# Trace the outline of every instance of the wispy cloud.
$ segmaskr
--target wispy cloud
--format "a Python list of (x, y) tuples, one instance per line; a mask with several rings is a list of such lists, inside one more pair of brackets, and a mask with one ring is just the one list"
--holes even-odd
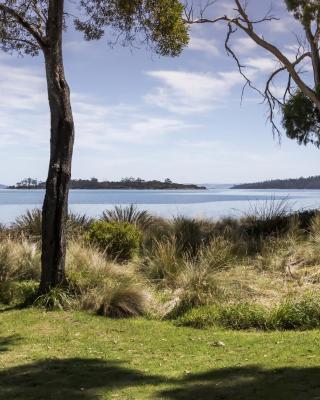
[(165, 70), (160, 70), (156, 71), (148, 71), (147, 75), (160, 81), (161, 85), (157, 87), (150, 93), (144, 97), (147, 103), (157, 106), (178, 114), (201, 113), (206, 112), (221, 105), (228, 95), (233, 87), (242, 82), (242, 77), (236, 72), (223, 72), (215, 74), (189, 72), (185, 71)]
[(192, 35), (189, 44), (188, 49), (191, 50), (196, 51), (200, 51), (210, 56), (215, 56), (219, 55), (219, 52), (218, 47), (214, 39), (210, 39), (202, 37), (199, 37)]

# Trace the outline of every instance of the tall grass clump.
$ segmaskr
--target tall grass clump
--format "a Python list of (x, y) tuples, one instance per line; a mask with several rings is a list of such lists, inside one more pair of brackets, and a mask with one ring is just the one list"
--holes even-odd
[(200, 220), (192, 219), (180, 216), (173, 219), (173, 230), (176, 241), (179, 249), (181, 253), (185, 254), (189, 254), (190, 256), (194, 257), (203, 244), (205, 238), (204, 237), (202, 227), (202, 223)]
[(93, 248), (74, 242), (69, 245), (67, 256), (66, 272), (69, 290), (78, 300), (79, 307), (84, 310), (88, 310), (97, 314), (112, 317), (132, 317), (142, 315), (146, 313), (150, 305), (150, 296), (141, 277), (140, 278), (136, 272), (133, 265), (128, 265), (125, 269), (120, 265), (107, 261), (102, 253)]
[(156, 241), (153, 246), (152, 252), (147, 261), (146, 260), (145, 272), (150, 279), (165, 286), (173, 288), (178, 286), (178, 282), (179, 276), (185, 267), (184, 260), (179, 256), (180, 252), (175, 237), (165, 239), (164, 241)]
[(21, 234), (28, 238), (33, 238), (38, 240), (41, 238), (42, 230), (42, 213), (41, 209), (36, 208), (31, 210), (28, 210), (23, 214), (17, 217), (12, 225), (12, 230), (21, 235)]
[(41, 258), (40, 253), (36, 245), (25, 240), (19, 240), (5, 239), (0, 242), (0, 302), (9, 303), (14, 300), (15, 289), (17, 286), (17, 282), (28, 281), (37, 281), (40, 277), (40, 272)]
[(145, 230), (151, 226), (154, 222), (154, 218), (148, 211), (144, 210), (139, 210), (136, 205), (130, 204), (132, 205), (124, 207), (120, 206), (115, 206), (115, 208), (111, 210), (107, 210), (103, 212), (102, 219), (103, 220), (110, 223), (117, 222), (124, 223), (128, 223), (137, 226), (140, 230)]

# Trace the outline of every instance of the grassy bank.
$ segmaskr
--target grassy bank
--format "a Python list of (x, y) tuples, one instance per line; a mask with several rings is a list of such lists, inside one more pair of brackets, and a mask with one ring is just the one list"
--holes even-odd
[(320, 326), (320, 214), (316, 211), (289, 213), (286, 203), (274, 201), (252, 209), (251, 214), (238, 219), (226, 219), (215, 221), (179, 217), (169, 220), (156, 218), (145, 211), (139, 211), (133, 207), (122, 208), (106, 211), (98, 222), (84, 216), (70, 215), (67, 227), (69, 240), (67, 256), (65, 284), (44, 296), (37, 297), (37, 288), (40, 272), (41, 214), (37, 209), (18, 218), (12, 226), (0, 229), (0, 302), (9, 306), (27, 304), (48, 309), (80, 310), (113, 318), (146, 316), (158, 320), (174, 320), (177, 325), (207, 328), (211, 326), (236, 329), (284, 330), (291, 329), (312, 329)]
[(318, 343), (319, 332), (242, 332), (217, 329), (199, 330), (175, 327), (171, 322), (131, 319), (114, 320), (95, 316), (82, 312), (46, 312), (35, 309), (0, 312), (0, 398), (4, 400), (77, 399), (196, 399), (281, 400), (292, 398), (296, 400), (315, 399), (319, 396), (320, 355)]

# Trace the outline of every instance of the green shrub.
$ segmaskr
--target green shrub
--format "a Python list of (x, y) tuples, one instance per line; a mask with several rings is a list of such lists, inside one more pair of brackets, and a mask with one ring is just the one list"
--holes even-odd
[(276, 329), (283, 330), (292, 330), (296, 329), (300, 330), (311, 329), (320, 327), (320, 298), (319, 294), (313, 294), (309, 293), (297, 299), (287, 299), (272, 311), (270, 318), (270, 326)]
[(90, 243), (96, 246), (108, 256), (121, 262), (131, 260), (138, 252), (141, 240), (141, 234), (135, 226), (125, 222), (115, 222), (97, 221), (93, 223), (88, 232), (87, 237)]
[(208, 270), (216, 271), (223, 269), (229, 266), (234, 263), (235, 259), (233, 246), (230, 242), (225, 239), (221, 237), (216, 237), (210, 241), (210, 242), (207, 246), (203, 246), (199, 252), (198, 257), (199, 263), (207, 264)]
[(4, 283), (0, 287), (0, 303), (7, 304), (5, 305), (12, 304), (29, 304), (29, 299), (34, 299), (37, 292), (39, 286), (39, 282), (35, 281), (9, 281)]
[(238, 304), (233, 304), (225, 306), (220, 309), (219, 322), (220, 325), (226, 328), (238, 330), (245, 329), (268, 329), (268, 310), (264, 307), (260, 305), (256, 304), (248, 303), (240, 303)]
[(179, 326), (187, 326), (200, 329), (208, 328), (217, 324), (219, 319), (219, 306), (215, 305), (209, 306), (204, 306), (192, 309), (188, 311), (183, 315), (177, 319), (176, 324)]

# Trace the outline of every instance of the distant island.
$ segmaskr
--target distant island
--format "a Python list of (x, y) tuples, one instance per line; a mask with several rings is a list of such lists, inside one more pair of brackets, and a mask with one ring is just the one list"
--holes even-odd
[(8, 187), (7, 186), (2, 184), (0, 184), (0, 189), (4, 189)]
[(320, 176), (311, 176), (313, 177), (303, 178), (303, 177), (295, 179), (285, 179), (281, 180), (281, 179), (270, 180), (261, 182), (240, 184), (232, 186), (231, 189), (320, 189)]
[[(128, 177), (130, 178), (124, 178), (119, 181), (100, 181), (96, 178), (86, 179), (75, 179), (70, 181), (70, 189), (134, 189), (141, 189), (139, 190), (147, 189), (186, 190), (205, 190), (206, 186), (200, 186), (193, 184), (182, 184), (173, 182), (168, 178), (163, 181), (163, 182), (156, 180), (147, 181), (140, 178)], [(46, 185), (45, 183), (31, 178), (27, 178), (8, 188), (10, 189), (45, 189)]]

